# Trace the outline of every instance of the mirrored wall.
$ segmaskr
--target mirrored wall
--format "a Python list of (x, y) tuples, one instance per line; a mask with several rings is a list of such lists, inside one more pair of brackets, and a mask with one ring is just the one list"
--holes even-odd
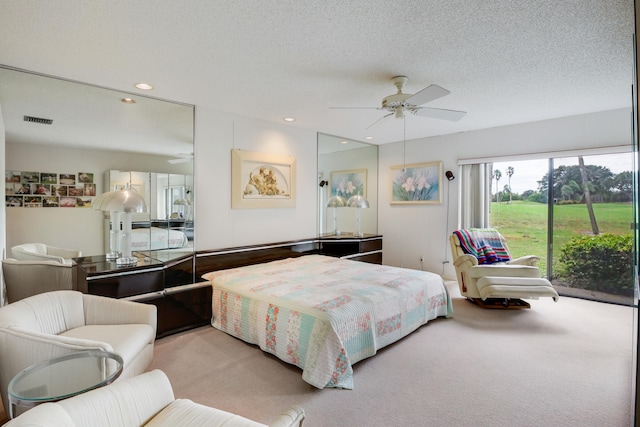
[[(361, 232), (365, 234), (378, 234), (378, 146), (330, 135), (319, 133), (318, 138), (318, 236), (336, 235), (351, 236), (358, 231), (358, 218)], [(346, 201), (354, 195), (364, 196), (370, 208), (357, 209), (345, 206), (341, 207), (327, 206), (333, 196), (340, 196)]]
[[(0, 108), (5, 134), (5, 200), (7, 249), (17, 244), (36, 242), (83, 251), (83, 255), (103, 255), (110, 244), (105, 238), (105, 213), (91, 209), (92, 198), (117, 187), (116, 182), (128, 182), (143, 193), (148, 204), (148, 212), (140, 218), (133, 218), (151, 249), (170, 251), (180, 249), (181, 253), (192, 250), (195, 227), (193, 212), (195, 196), (193, 177), (193, 142), (194, 106), (157, 99), (138, 93), (129, 93), (0, 66)], [(24, 179), (34, 179), (36, 172), (50, 181), (57, 176), (58, 181), (36, 186), (27, 186), (22, 190)], [(180, 242), (171, 244), (173, 231), (182, 233)], [(17, 186), (8, 180), (17, 180), (23, 194), (15, 194)], [(166, 242), (163, 248), (151, 244), (158, 239)], [(81, 184), (93, 192), (79, 193)], [(82, 203), (72, 203), (75, 195)], [(61, 182), (63, 175), (68, 182)]]

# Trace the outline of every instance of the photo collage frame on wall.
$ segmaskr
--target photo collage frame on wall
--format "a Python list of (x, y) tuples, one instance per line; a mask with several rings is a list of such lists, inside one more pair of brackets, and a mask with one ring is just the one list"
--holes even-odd
[(89, 172), (67, 173), (20, 171), (7, 170), (5, 174), (5, 207), (12, 207), (37, 208), (44, 207), (91, 208), (93, 199), (96, 195), (96, 185), (94, 181), (94, 174)]

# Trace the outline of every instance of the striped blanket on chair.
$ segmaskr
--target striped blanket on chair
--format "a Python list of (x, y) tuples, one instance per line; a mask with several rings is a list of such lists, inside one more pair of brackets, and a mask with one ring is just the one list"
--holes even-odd
[(468, 229), (463, 229), (454, 231), (458, 238), (461, 246), (464, 252), (472, 255), (477, 258), (479, 264), (490, 264), (500, 262), (505, 262), (510, 260), (510, 256), (502, 241), (500, 233), (496, 229), (488, 228), (472, 228)]

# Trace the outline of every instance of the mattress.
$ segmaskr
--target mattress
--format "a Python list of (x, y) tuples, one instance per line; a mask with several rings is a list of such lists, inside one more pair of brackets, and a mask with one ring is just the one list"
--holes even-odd
[(259, 347), (286, 362), (301, 367), (303, 380), (320, 389), (327, 387), (353, 389), (353, 364), (376, 354), (377, 350), (396, 341), (437, 317), (452, 317), (453, 311), (450, 297), (441, 276), (428, 272), (385, 266), (319, 255), (309, 255), (277, 261), (208, 273), (201, 276), (211, 282), (213, 288), (212, 311), (212, 327)]

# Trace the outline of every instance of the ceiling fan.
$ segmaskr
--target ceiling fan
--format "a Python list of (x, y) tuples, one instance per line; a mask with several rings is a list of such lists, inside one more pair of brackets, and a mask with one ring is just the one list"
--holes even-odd
[(435, 84), (429, 86), (414, 94), (407, 94), (402, 92), (402, 89), (408, 80), (407, 76), (396, 76), (391, 79), (397, 89), (397, 93), (383, 98), (381, 107), (329, 107), (333, 109), (376, 109), (390, 112), (367, 127), (368, 129), (385, 118), (395, 115), (396, 118), (404, 118), (406, 112), (416, 115), (452, 121), (460, 120), (467, 113), (463, 111), (424, 107), (422, 105), (447, 95), (451, 92)]
[(173, 164), (177, 164), (191, 162), (193, 158), (193, 153), (179, 153), (175, 155), (175, 158), (167, 160), (168, 163)]

